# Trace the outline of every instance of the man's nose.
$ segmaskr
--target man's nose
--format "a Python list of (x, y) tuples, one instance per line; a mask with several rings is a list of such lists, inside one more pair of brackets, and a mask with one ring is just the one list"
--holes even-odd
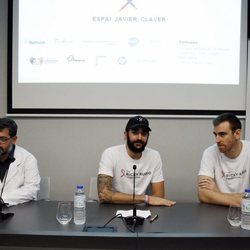
[(142, 136), (142, 134), (140, 133), (138, 133), (138, 139), (141, 140)]
[(215, 139), (216, 143), (220, 142), (221, 141), (221, 137), (218, 135), (214, 137), (216, 138)]

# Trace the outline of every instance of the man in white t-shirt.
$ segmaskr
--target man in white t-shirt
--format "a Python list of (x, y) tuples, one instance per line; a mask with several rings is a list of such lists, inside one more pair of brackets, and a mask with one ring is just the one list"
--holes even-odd
[[(101, 202), (116, 203), (122, 203), (131, 204), (135, 199), (135, 203), (143, 203), (145, 202), (151, 205), (160, 205), (171, 206), (175, 204), (175, 202), (165, 199), (164, 184), (164, 180), (162, 170), (162, 163), (160, 155), (157, 151), (146, 147), (148, 141), (150, 129), (149, 124), (147, 119), (141, 116), (135, 116), (128, 121), (124, 134), (124, 136), (127, 144), (110, 147), (103, 152), (100, 162), (98, 174), (98, 194)], [(133, 179), (135, 173), (135, 198), (133, 201)], [(147, 195), (146, 191), (149, 185), (150, 187), (152, 195)]]
[(205, 150), (202, 157), (200, 169), (198, 177), (198, 195), (201, 202), (202, 202), (220, 205), (240, 205), (244, 189), (249, 188), (250, 172), (250, 142), (246, 141), (240, 139), (241, 135), (241, 122), (234, 114), (228, 113), (223, 113), (213, 120), (214, 129), (213, 134), (214, 134), (216, 143)]

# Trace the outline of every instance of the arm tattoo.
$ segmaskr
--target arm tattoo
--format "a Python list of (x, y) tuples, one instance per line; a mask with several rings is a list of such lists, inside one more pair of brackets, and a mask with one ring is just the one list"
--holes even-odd
[(102, 174), (98, 175), (98, 190), (99, 200), (102, 202), (112, 202), (114, 193), (112, 189), (112, 181), (113, 177), (107, 175), (103, 175)]
[(105, 188), (106, 189), (110, 191), (112, 190), (112, 179), (114, 179), (110, 176), (101, 174), (99, 175), (98, 176), (98, 192), (102, 192)]

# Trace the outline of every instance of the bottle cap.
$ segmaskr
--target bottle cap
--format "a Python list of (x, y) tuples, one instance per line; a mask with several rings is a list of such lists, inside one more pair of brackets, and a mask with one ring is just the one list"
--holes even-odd
[(83, 189), (83, 185), (82, 184), (78, 184), (77, 187), (77, 189)]
[(250, 188), (246, 189), (245, 188), (245, 192), (250, 193)]

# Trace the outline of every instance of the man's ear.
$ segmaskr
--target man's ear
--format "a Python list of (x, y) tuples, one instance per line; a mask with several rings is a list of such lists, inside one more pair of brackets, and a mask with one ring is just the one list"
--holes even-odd
[(17, 136), (15, 136), (10, 139), (12, 139), (12, 143), (15, 144), (16, 144), (17, 138)]
[(237, 129), (234, 133), (237, 139), (240, 139), (241, 135), (241, 129)]
[(127, 132), (125, 130), (124, 135), (124, 140), (127, 140)]

